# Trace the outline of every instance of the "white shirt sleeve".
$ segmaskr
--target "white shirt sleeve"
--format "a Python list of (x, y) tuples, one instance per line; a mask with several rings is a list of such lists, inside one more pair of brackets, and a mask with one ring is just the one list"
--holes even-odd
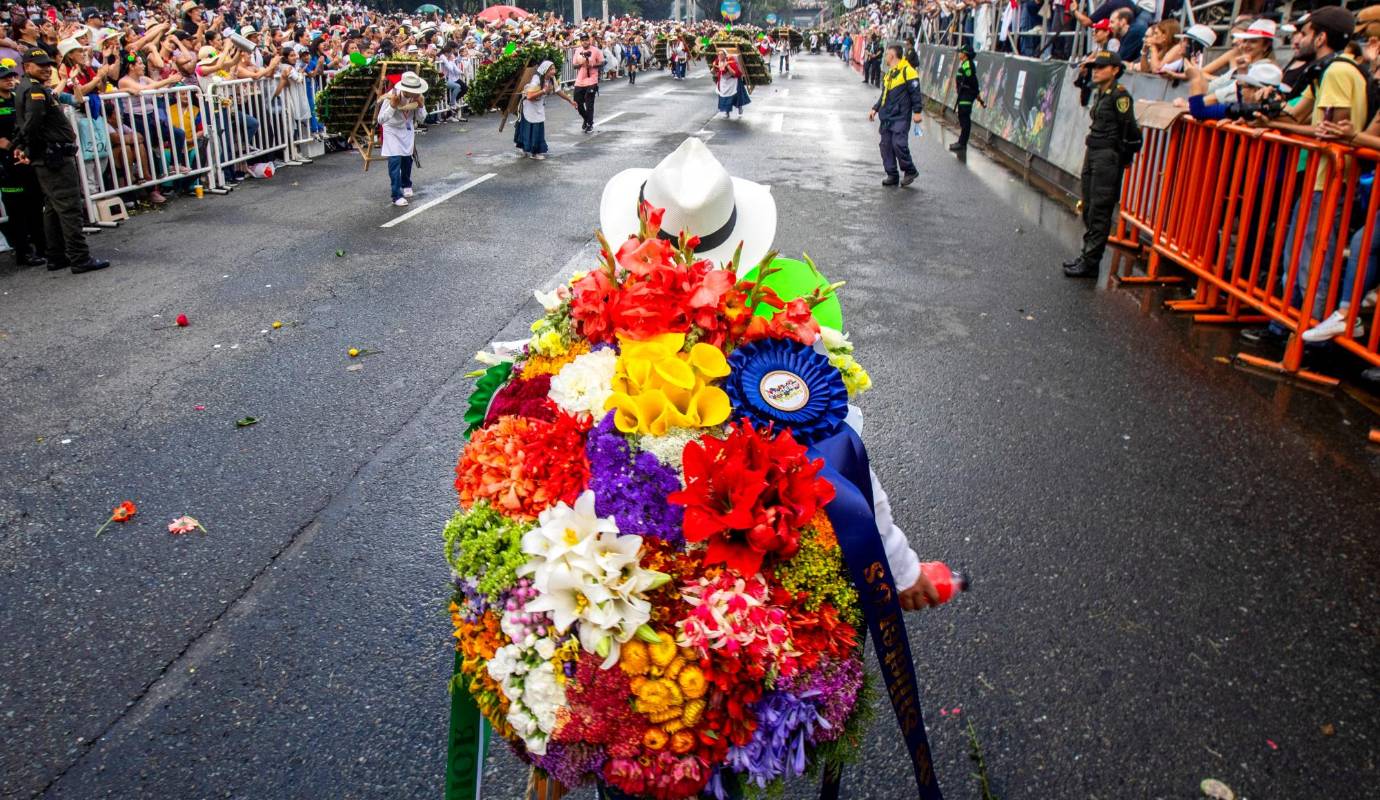
[[(870, 470), (874, 513), (877, 526), (896, 587), (901, 590), (909, 589), (919, 579), (920, 561), (903, 530), (895, 524), (888, 496), (874, 471)], [(860, 409), (850, 403), (846, 422), (861, 438), (863, 427), (863, 417)]]

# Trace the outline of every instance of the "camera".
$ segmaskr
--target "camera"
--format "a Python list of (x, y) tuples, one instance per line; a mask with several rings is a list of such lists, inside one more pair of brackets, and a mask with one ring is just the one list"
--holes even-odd
[(1205, 44), (1192, 36), (1186, 36), (1183, 40), (1185, 46), (1184, 57), (1185, 60), (1194, 60), (1201, 56), (1205, 50)]
[(1273, 119), (1279, 116), (1285, 109), (1285, 102), (1283, 98), (1277, 95), (1273, 95), (1257, 103), (1248, 103), (1234, 102), (1227, 105), (1225, 111), (1226, 118), (1231, 120), (1252, 119), (1257, 114)]

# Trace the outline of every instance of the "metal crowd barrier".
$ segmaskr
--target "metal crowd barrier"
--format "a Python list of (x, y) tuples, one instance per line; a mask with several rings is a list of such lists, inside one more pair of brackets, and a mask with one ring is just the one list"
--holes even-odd
[(270, 100), (277, 79), (237, 79), (212, 83), (205, 103), (208, 108), (213, 150), (217, 167), (212, 174), (213, 191), (228, 192), (225, 172), (236, 165), (281, 151), (286, 152), (289, 145), (288, 123), (283, 103), (278, 104), (276, 110)]
[[(1380, 366), (1380, 307), (1365, 313), (1366, 283), (1380, 191), (1375, 185), (1361, 192), (1362, 159), (1380, 160), (1380, 153), (1231, 123), (1207, 123), (1181, 118), (1163, 136), (1152, 132), (1123, 189), (1122, 233), (1132, 227), (1149, 241), (1148, 274), (1139, 282), (1166, 281), (1158, 272), (1159, 259), (1169, 259), (1198, 279), (1191, 299), (1167, 302), (1170, 309), (1195, 314), (1194, 321), (1210, 323), (1271, 322), (1292, 334), (1278, 362), (1243, 352), (1236, 357), (1245, 363), (1333, 386), (1338, 380), (1303, 368), (1304, 343), (1300, 335), (1338, 309), (1347, 294), (1347, 332), (1332, 341), (1373, 365)], [(1364, 221), (1354, 238), (1350, 235), (1353, 214), (1364, 209)], [(1365, 336), (1351, 336), (1351, 325), (1359, 319), (1368, 325)]]
[(139, 189), (148, 189), (177, 180), (196, 178), (212, 172), (214, 162), (196, 120), (205, 120), (205, 107), (200, 90), (194, 86), (178, 86), (132, 94), (124, 92), (100, 94), (98, 103), (84, 102), (80, 112), (69, 107), (65, 110), (78, 134), (79, 145), (78, 164), (88, 218), (97, 224), (104, 224), (97, 208), (99, 201)]

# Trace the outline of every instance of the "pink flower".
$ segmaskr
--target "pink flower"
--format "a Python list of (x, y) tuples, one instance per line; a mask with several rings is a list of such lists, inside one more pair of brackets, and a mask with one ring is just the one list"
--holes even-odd
[(175, 535), (188, 533), (198, 530), (205, 532), (207, 531), (196, 518), (184, 515), (173, 520), (168, 527), (170, 533)]

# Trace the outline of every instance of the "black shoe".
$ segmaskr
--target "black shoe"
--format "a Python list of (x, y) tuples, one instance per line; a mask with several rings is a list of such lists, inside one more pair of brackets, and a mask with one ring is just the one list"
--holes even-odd
[(1080, 258), (1073, 263), (1064, 265), (1063, 270), (1066, 277), (1077, 278), (1096, 278), (1099, 273), (1099, 265), (1089, 265)]
[(952, 152), (960, 152), (966, 150), (966, 144), (964, 143), (954, 142), (956, 143), (951, 144), (948, 149)]
[(1361, 381), (1377, 386), (1380, 386), (1380, 367), (1375, 367), (1366, 370), (1361, 373)]
[(71, 270), (72, 274), (79, 274), (104, 269), (110, 266), (110, 261), (96, 259), (93, 257), (88, 257), (85, 261), (71, 266)]
[(914, 172), (905, 174), (900, 181), (900, 185), (903, 187), (911, 185), (915, 181), (918, 176), (918, 172)]
[(30, 253), (22, 256), (18, 256), (16, 260), (19, 266), (26, 267), (42, 267), (48, 264), (47, 259), (35, 254)]
[(900, 182), (898, 176), (890, 175), (881, 182), (883, 186), (892, 187), (897, 186)]
[(1062, 267), (1065, 269), (1075, 268), (1074, 267), (1081, 263), (1081, 257), (1076, 257), (1062, 263)]
[(1288, 335), (1268, 326), (1243, 329), (1240, 333), (1242, 339), (1249, 343), (1261, 345), (1282, 345), (1288, 342)]
[(67, 269), (69, 266), (68, 262), (64, 259), (49, 259), (47, 262), (47, 271), (57, 271)]

